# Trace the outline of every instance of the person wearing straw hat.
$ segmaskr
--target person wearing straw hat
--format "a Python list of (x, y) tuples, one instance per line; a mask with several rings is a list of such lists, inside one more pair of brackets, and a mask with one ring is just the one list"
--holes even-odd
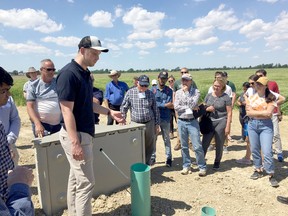
[(67, 157), (70, 167), (70, 172), (68, 181), (67, 196), (68, 215), (79, 215), (92, 216), (92, 210), (91, 202), (93, 189), (95, 184), (95, 180), (93, 168), (93, 140), (95, 133), (94, 116), (94, 112), (106, 115), (111, 115), (117, 122), (124, 122), (121, 113), (113, 110), (108, 109), (96, 103), (93, 103), (93, 92), (91, 74), (88, 67), (93, 67), (99, 59), (100, 54), (108, 52), (108, 49), (102, 47), (100, 40), (94, 36), (84, 36), (78, 44), (78, 53), (74, 59), (60, 70), (56, 80), (57, 86), (57, 92), (64, 122), (59, 134), (60, 143)]
[[(110, 107), (108, 108), (115, 111), (120, 111), (120, 107), (124, 98), (125, 93), (129, 90), (129, 89), (128, 85), (124, 82), (123, 81), (119, 81), (119, 77), (121, 76), (121, 73), (115, 70), (111, 70), (109, 75), (108, 75), (112, 80), (111, 82), (107, 83), (105, 93), (105, 102), (106, 107)], [(111, 119), (111, 116), (108, 116), (107, 119), (107, 125), (113, 125), (114, 121), (112, 117)], [(117, 121), (116, 124), (118, 124)]]
[(23, 95), (26, 100), (28, 86), (39, 77), (37, 76), (40, 75), (40, 72), (38, 71), (33, 67), (29, 67), (28, 71), (25, 73), (27, 78), (31, 79), (25, 83), (23, 87)]

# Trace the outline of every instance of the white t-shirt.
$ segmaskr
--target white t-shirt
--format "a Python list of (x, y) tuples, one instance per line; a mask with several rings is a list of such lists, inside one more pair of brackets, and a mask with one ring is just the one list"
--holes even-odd
[[(226, 89), (224, 93), (226, 93), (231, 99), (232, 97), (232, 92), (233, 94), (231, 87), (228, 85), (226, 85)], [(213, 86), (211, 86), (208, 91), (208, 94), (213, 92)]]

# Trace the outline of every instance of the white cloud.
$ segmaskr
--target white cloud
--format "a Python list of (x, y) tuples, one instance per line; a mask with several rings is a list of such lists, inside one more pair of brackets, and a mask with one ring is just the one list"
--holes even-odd
[(81, 39), (81, 38), (76, 37), (72, 36), (68, 37), (54, 37), (48, 36), (46, 37), (41, 39), (41, 41), (46, 42), (51, 42), (56, 44), (60, 46), (77, 47), (78, 44)]
[(43, 46), (32, 41), (28, 41), (25, 43), (10, 43), (4, 39), (0, 38), (0, 46), (4, 49), (9, 51), (12, 53), (28, 54), (32, 53), (43, 54), (43, 53), (47, 54), (51, 54), (52, 52), (51, 50)]
[(29, 8), (25, 8), (27, 9), (18, 9), (4, 10), (0, 9), (0, 23), (1, 23), (5, 26), (17, 28), (22, 29), (32, 29), (39, 32), (44, 33), (50, 33), (59, 31), (63, 29), (63, 28), (62, 24), (58, 24), (54, 21), (49, 18), (47, 14), (47, 13), (42, 10), (36, 10)]
[(143, 50), (144, 49), (150, 49), (156, 47), (157, 45), (155, 41), (146, 42), (142, 42), (138, 41), (135, 43), (135, 46)]
[(163, 31), (156, 29), (158, 30), (153, 30), (149, 32), (134, 32), (131, 34), (127, 36), (128, 40), (133, 40), (148, 39), (153, 40), (161, 38), (163, 35)]
[(67, 0), (68, 3), (74, 3), (74, 0)]
[(212, 50), (208, 51), (206, 51), (202, 53), (202, 55), (207, 56), (209, 56), (214, 55), (214, 51)]
[(135, 46), (131, 43), (121, 43), (120, 45), (122, 48), (129, 49)]
[(87, 15), (84, 16), (83, 20), (87, 22), (89, 24), (94, 27), (100, 27), (109, 28), (113, 27), (113, 22), (111, 13), (100, 10), (102, 11), (97, 11), (92, 14), (91, 16)]
[(185, 53), (189, 51), (191, 49), (187, 47), (183, 48), (172, 47), (168, 50), (164, 52), (169, 53)]
[(275, 49), (276, 46), (279, 48), (281, 44), (287, 43), (288, 37), (288, 12), (284, 11), (280, 13), (280, 14), (275, 20), (274, 22), (269, 22), (265, 23), (262, 19), (255, 19), (253, 20), (249, 23), (241, 28), (239, 32), (244, 35), (248, 38), (252, 40), (260, 39), (264, 39), (266, 42), (266, 46)]
[(214, 33), (213, 32), (211, 27), (202, 27), (204, 28), (186, 29), (171, 29), (165, 32), (165, 36), (174, 40), (174, 43), (169, 43), (166, 45), (171, 46), (180, 46), (201, 45), (205, 45), (212, 44), (218, 41), (218, 38), (212, 35)]
[(116, 44), (109, 42), (105, 44), (105, 47), (109, 48), (109, 50), (117, 51), (120, 50), (119, 46), (116, 45)]
[(62, 53), (60, 50), (54, 50), (54, 55), (57, 57), (73, 57), (71, 58), (75, 57), (75, 53), (67, 54)]
[(159, 12), (148, 12), (147, 10), (140, 7), (134, 7), (126, 13), (124, 15), (122, 19), (123, 19), (124, 24), (132, 25), (135, 31), (140, 32), (148, 32), (160, 28), (161, 21), (165, 18), (165, 13)]
[(121, 6), (119, 4), (115, 9), (115, 17), (117, 18), (123, 16), (124, 11), (123, 10)]
[(233, 43), (233, 42), (229, 40), (230, 41), (226, 41), (221, 44), (218, 49), (221, 51), (231, 51), (239, 53), (245, 53), (249, 51), (251, 49), (248, 47), (249, 48), (237, 47), (242, 44), (240, 43)]
[(251, 58), (255, 59), (259, 59), (260, 57), (257, 55), (255, 55)]
[(279, 1), (277, 0), (258, 0), (256, 1), (269, 3), (273, 4)]
[(150, 54), (150, 52), (144, 50), (140, 50), (138, 53), (140, 56), (141, 54), (141, 56)]
[(243, 24), (243, 22), (237, 18), (234, 14), (234, 13), (233, 9), (225, 10), (225, 6), (226, 5), (222, 4), (216, 9), (212, 10), (205, 16), (194, 20), (195, 26), (199, 28), (206, 27), (210, 27), (217, 28), (221, 30), (230, 31), (240, 28)]

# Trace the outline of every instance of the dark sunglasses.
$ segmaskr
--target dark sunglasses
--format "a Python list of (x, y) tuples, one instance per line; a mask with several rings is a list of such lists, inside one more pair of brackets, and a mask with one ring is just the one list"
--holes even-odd
[(254, 82), (249, 82), (250, 85), (254, 85), (256, 83)]
[(54, 68), (42, 68), (48, 71), (49, 72), (53, 71), (53, 72), (57, 70)]
[(187, 71), (181, 71), (181, 74), (187, 74), (189, 72)]
[(142, 87), (148, 87), (148, 85), (139, 85)]
[(174, 80), (168, 80), (169, 83), (174, 82)]

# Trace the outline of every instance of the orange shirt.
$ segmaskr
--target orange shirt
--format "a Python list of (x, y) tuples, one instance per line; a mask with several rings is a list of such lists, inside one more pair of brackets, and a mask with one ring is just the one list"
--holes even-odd
[(274, 105), (272, 106), (277, 107), (277, 103), (274, 101), (270, 103), (267, 104), (265, 100), (265, 97), (260, 97), (257, 92), (256, 94), (249, 96), (246, 102), (246, 104), (252, 108), (254, 110), (258, 111), (262, 111), (267, 110), (267, 109), (269, 105)]

